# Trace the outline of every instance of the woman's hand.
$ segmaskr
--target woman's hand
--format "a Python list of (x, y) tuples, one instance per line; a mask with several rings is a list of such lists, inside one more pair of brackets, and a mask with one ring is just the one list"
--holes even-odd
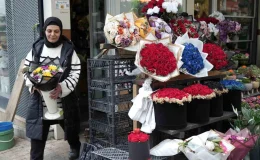
[(53, 99), (57, 99), (62, 91), (60, 84), (58, 84), (56, 88), (50, 93), (50, 97)]

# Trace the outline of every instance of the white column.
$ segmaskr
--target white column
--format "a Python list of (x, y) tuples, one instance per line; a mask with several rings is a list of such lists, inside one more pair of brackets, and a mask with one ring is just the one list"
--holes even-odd
[(187, 15), (193, 15), (194, 17), (194, 0), (187, 0), (187, 5), (186, 3), (187, 7), (187, 8), (186, 12), (189, 14)]

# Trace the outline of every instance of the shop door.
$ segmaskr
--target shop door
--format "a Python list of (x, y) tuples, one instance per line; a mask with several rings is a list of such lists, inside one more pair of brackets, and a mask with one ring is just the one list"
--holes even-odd
[(81, 61), (81, 73), (78, 85), (77, 86), (77, 94), (79, 98), (79, 104), (80, 108), (81, 120), (83, 122), (88, 120), (88, 106), (87, 85), (87, 72), (86, 61), (90, 56), (90, 49), (89, 44), (90, 40), (89, 33), (89, 9), (88, 0), (72, 0), (70, 1), (71, 7), (71, 39), (75, 46), (75, 50), (77, 53)]

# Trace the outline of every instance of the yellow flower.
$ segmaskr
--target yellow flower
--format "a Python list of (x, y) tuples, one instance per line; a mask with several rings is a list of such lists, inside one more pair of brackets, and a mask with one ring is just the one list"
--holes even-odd
[(57, 70), (57, 66), (53, 65), (51, 65), (47, 68), (51, 71), (56, 71)]
[(40, 67), (36, 68), (33, 72), (34, 74), (38, 74), (38, 73), (42, 72), (43, 69)]
[(44, 71), (42, 75), (48, 77), (52, 77), (52, 75), (50, 71)]

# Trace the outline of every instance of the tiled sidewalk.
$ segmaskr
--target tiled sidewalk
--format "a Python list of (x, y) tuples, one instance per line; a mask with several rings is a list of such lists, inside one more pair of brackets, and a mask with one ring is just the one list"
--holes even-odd
[[(2, 151), (0, 151), (0, 160), (29, 160), (30, 158), (29, 154), (30, 150), (30, 143), (29, 141), (24, 139), (16, 138), (15, 141), (16, 143), (14, 147), (8, 150)], [(60, 140), (48, 140), (45, 149), (44, 160), (68, 160), (69, 144), (66, 142), (68, 141)]]

